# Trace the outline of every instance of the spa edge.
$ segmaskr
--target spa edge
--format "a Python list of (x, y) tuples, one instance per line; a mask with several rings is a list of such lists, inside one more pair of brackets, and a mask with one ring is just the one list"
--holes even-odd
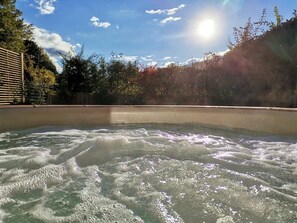
[(0, 106), (0, 132), (30, 128), (44, 126), (62, 126), (81, 127), (112, 124), (133, 124), (152, 123), (175, 124), (188, 123), (206, 125), (216, 127), (242, 129), (256, 131), (273, 134), (297, 136), (297, 109), (257, 107), (226, 107), (204, 106)]

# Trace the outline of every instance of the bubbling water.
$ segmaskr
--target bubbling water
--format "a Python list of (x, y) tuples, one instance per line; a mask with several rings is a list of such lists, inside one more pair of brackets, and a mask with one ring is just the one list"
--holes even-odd
[(237, 132), (229, 130), (219, 130), (187, 125), (153, 125), (141, 126), (119, 126), (99, 127), (95, 129), (67, 129), (48, 127), (0, 134), (0, 222), (115, 222), (187, 223), (208, 222), (221, 223), (244, 222), (297, 222), (297, 139), (258, 135), (248, 132)]

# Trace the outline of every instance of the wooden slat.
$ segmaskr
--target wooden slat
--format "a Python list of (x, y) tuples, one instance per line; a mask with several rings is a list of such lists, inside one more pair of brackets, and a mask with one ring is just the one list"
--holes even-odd
[(18, 101), (23, 101), (23, 79), (22, 74), (23, 68), (22, 55), (15, 52), (0, 48), (0, 104), (10, 104), (15, 99), (20, 100)]
[[(12, 79), (14, 79), (14, 81), (17, 81), (22, 79), (19, 77), (15, 78), (15, 75), (11, 74), (12, 75), (7, 76), (9, 75), (5, 76), (1, 76), (1, 81), (2, 83), (7, 82), (11, 82)], [(18, 74), (17, 72), (16, 74)]]
[(1, 51), (5, 53), (7, 52), (11, 54), (18, 55), (20, 54), (13, 51), (8, 50), (0, 47), (0, 54), (1, 52)]

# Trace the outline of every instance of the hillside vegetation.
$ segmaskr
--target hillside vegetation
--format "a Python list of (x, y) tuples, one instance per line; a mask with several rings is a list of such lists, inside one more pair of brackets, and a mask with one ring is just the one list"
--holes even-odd
[[(235, 82), (234, 85), (238, 87), (238, 98), (233, 97), (233, 102), (237, 104), (257, 105), (266, 106), (275, 106), (296, 107), (297, 93), (296, 89), (297, 85), (297, 16), (290, 20), (272, 29), (255, 39), (253, 39), (235, 47), (222, 58), (222, 63), (221, 67), (222, 71), (227, 73), (226, 79), (231, 75), (230, 82)], [(235, 84), (240, 80), (241, 84)]]

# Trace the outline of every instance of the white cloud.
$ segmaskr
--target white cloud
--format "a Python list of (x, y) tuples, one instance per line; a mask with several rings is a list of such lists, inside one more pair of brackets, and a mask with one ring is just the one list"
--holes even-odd
[(230, 51), (228, 48), (227, 50), (218, 52), (216, 53), (215, 54), (219, 56), (223, 56)]
[(173, 57), (167, 56), (162, 59), (163, 60), (169, 60)]
[(56, 68), (58, 73), (62, 73), (63, 69), (59, 62), (60, 62), (61, 58), (62, 59), (61, 57), (53, 56), (49, 55), (50, 60), (52, 61)]
[(123, 55), (121, 58), (121, 60), (128, 62), (133, 62), (137, 60), (139, 58), (136, 56), (131, 56)]
[(162, 14), (173, 15), (179, 10), (185, 7), (186, 5), (184, 4), (182, 4), (177, 7), (169, 9), (165, 9), (149, 10), (144, 11), (148, 14)]
[(163, 10), (160, 9), (156, 10), (146, 10), (145, 12), (148, 14), (162, 14), (166, 12), (166, 10)]
[(187, 5), (184, 4), (179, 5), (178, 7), (170, 9), (167, 10), (167, 15), (173, 15), (179, 10), (185, 7)]
[(203, 57), (202, 60), (212, 59), (214, 57), (212, 56), (217, 56), (222, 57), (223, 56), (231, 50), (228, 49), (224, 51), (221, 51), (213, 53), (208, 54)]
[(54, 13), (55, 9), (54, 2), (55, 4), (56, 0), (35, 0), (35, 4), (36, 3), (39, 5), (36, 7), (40, 12), (40, 14), (45, 15)]
[(148, 57), (140, 57), (141, 60), (145, 62), (150, 62), (154, 60), (151, 56), (146, 56)]
[[(211, 59), (212, 57), (212, 55), (208, 55), (210, 56), (205, 56), (201, 58), (192, 58), (183, 63), (180, 64), (182, 65), (190, 65), (194, 63), (201, 62), (207, 59)], [(213, 54), (219, 56), (224, 56), (224, 55), (231, 50), (228, 49), (224, 51), (220, 51)]]
[(81, 46), (78, 42), (75, 46), (70, 43), (65, 41), (60, 35), (56, 33), (52, 33), (47, 30), (41, 28), (35, 27), (34, 27), (32, 33), (33, 31), (33, 38), (36, 43), (38, 46), (43, 48), (48, 54), (50, 58), (57, 68), (58, 72), (59, 72), (63, 71), (59, 63), (61, 56), (58, 52), (65, 54), (69, 53), (73, 55), (74, 55), (75, 51), (76, 48), (80, 48)]
[(176, 57), (166, 56), (161, 60), (165, 61), (168, 60), (177, 59), (179, 57), (174, 56)]
[(204, 60), (203, 58), (192, 58), (183, 63), (183, 65), (189, 65), (195, 63), (200, 62)]
[(75, 48), (76, 47), (68, 42), (64, 41), (60, 35), (56, 33), (52, 33), (47, 30), (41, 28), (35, 27), (34, 26), (33, 33), (33, 37), (36, 43), (41, 47), (45, 49), (54, 49), (57, 51), (64, 53), (74, 52)]
[(94, 16), (90, 19), (90, 20), (93, 26), (97, 27), (108, 28), (110, 26), (112, 25), (108, 22), (101, 22), (98, 20), (100, 19)]
[(114, 58), (112, 55), (110, 58), (110, 59), (121, 60), (119, 61), (130, 62), (135, 62), (138, 58), (138, 56), (134, 56), (124, 55), (120, 53), (121, 54), (115, 54)]
[(82, 45), (78, 43), (74, 45), (78, 48), (81, 48), (82, 46)]
[(171, 17), (168, 17), (160, 21), (161, 24), (166, 24), (168, 22), (173, 22), (178, 21), (182, 18), (180, 17), (175, 17), (169, 16)]
[(146, 64), (149, 66), (155, 66), (159, 63), (156, 61), (152, 61)]

